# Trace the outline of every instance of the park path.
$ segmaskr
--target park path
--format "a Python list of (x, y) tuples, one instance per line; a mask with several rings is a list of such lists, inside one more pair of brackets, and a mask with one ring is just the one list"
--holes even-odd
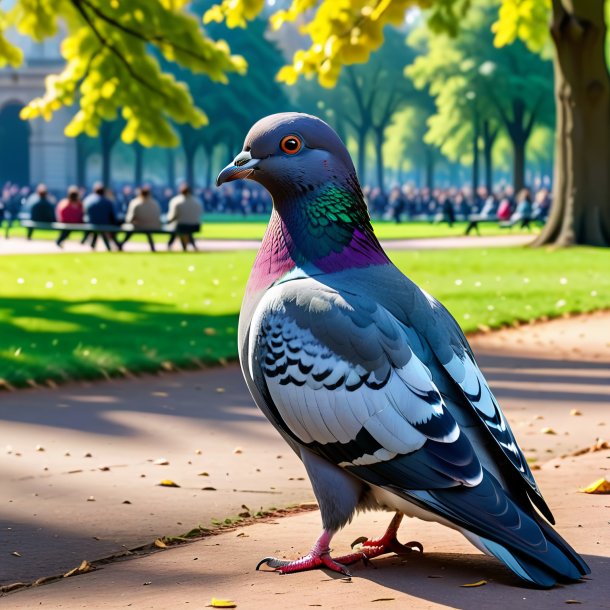
[[(459, 248), (473, 248), (506, 247), (525, 245), (533, 239), (531, 234), (510, 234), (502, 236), (466, 236), (395, 240), (383, 240), (382, 244), (386, 249), (401, 250), (419, 249), (428, 250)], [(91, 247), (82, 244), (77, 240), (66, 241), (63, 248), (58, 248), (52, 240), (41, 239), (28, 241), (24, 238), (12, 237), (8, 239), (0, 239), (0, 255), (17, 254), (51, 254), (74, 253), (91, 253)], [(259, 249), (260, 241), (256, 240), (212, 240), (198, 239), (197, 244), (200, 252), (216, 252)], [(125, 247), (125, 252), (150, 252), (148, 243), (131, 241)], [(165, 240), (157, 239), (156, 243), (158, 251), (166, 251)], [(100, 252), (104, 250), (103, 244), (99, 243), (97, 248)], [(180, 248), (176, 243), (173, 249), (177, 252)]]
[[(118, 608), (130, 605), (140, 608), (204, 607), (212, 596), (234, 598), (242, 609), (266, 608), (278, 602), (286, 609), (321, 605), (326, 608), (362, 607), (383, 598), (383, 608), (461, 608), (511, 606), (556, 609), (572, 598), (591, 608), (607, 607), (610, 545), (607, 496), (580, 494), (577, 489), (608, 473), (610, 451), (591, 452), (575, 457), (568, 455), (594, 445), (600, 437), (608, 440), (610, 385), (610, 312), (605, 312), (472, 337), (472, 345), (526, 455), (535, 463), (537, 479), (556, 515), (560, 531), (593, 565), (593, 581), (544, 593), (515, 587), (516, 580), (494, 561), (480, 555), (460, 537), (437, 525), (411, 521), (404, 527), (407, 539), (419, 539), (427, 549), (424, 559), (390, 557), (374, 562), (383, 569), (354, 568), (355, 577), (350, 585), (318, 572), (283, 578), (253, 571), (256, 560), (268, 554), (296, 555), (307, 551), (319, 529), (317, 511), (263, 522), (172, 549), (108, 565), (92, 573), (0, 597), (0, 608)], [(116, 381), (69, 385), (52, 390), (31, 390), (0, 394), (0, 470), (4, 482), (0, 511), (0, 583), (4, 584), (63, 573), (85, 559), (92, 560), (149, 542), (160, 536), (177, 534), (239, 512), (297, 503), (313, 499), (302, 466), (252, 404), (237, 367)], [(342, 553), (356, 536), (382, 531), (387, 516), (374, 513), (361, 516), (337, 538), (335, 548)], [(477, 589), (462, 589), (458, 585), (485, 579), (490, 583)], [(160, 479), (173, 479), (181, 488), (158, 487)], [(167, 466), (153, 463), (164, 457)]]

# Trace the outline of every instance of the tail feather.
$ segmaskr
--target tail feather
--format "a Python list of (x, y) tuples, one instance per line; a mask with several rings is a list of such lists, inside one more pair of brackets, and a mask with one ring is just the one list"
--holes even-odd
[(576, 581), (590, 572), (589, 567), (558, 533), (540, 517), (530, 505), (529, 510), (518, 505), (507, 493), (493, 475), (486, 471), (482, 482), (474, 488), (463, 487), (422, 491), (392, 488), (394, 492), (454, 523), (479, 539), (481, 545), (524, 580), (538, 586), (547, 588), (559, 581)]

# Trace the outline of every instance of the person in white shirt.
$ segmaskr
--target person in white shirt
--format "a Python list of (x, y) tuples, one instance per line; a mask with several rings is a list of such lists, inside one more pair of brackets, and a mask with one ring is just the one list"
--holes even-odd
[(187, 250), (189, 243), (195, 251), (197, 248), (193, 235), (199, 231), (201, 227), (201, 219), (203, 212), (203, 206), (200, 200), (192, 194), (189, 184), (184, 183), (180, 185), (179, 194), (172, 198), (169, 203), (169, 208), (166, 220), (167, 228), (173, 228), (174, 232), (171, 236), (168, 242), (168, 249), (171, 249), (173, 243), (177, 237), (179, 237), (183, 250)]

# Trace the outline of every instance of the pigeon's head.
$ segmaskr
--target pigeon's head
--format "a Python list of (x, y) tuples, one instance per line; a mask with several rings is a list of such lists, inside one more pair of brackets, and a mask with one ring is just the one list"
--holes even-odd
[(236, 179), (251, 179), (263, 185), (272, 195), (276, 203), (297, 198), (331, 184), (343, 185), (355, 182), (355, 170), (349, 154), (342, 141), (331, 127), (317, 117), (300, 113), (281, 113), (268, 116), (257, 122), (250, 130), (245, 139), (243, 149), (228, 166), (221, 171), (217, 179), (217, 186)]

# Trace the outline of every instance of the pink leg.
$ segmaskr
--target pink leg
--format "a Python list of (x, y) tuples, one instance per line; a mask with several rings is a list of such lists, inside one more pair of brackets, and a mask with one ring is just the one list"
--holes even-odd
[(358, 539), (352, 544), (352, 548), (358, 544), (363, 543), (359, 551), (337, 558), (336, 562), (346, 566), (362, 560), (366, 561), (379, 556), (393, 552), (398, 555), (404, 555), (416, 549), (423, 553), (423, 547), (419, 542), (413, 541), (407, 543), (403, 545), (397, 539), (397, 532), (403, 517), (402, 513), (397, 512), (393, 518), (385, 533), (381, 538), (369, 540), (370, 539)]
[(333, 560), (330, 555), (330, 549), (329, 544), (335, 532), (328, 530), (324, 530), (312, 549), (307, 555), (299, 559), (291, 561), (278, 559), (273, 557), (267, 557), (261, 560), (256, 567), (256, 571), (264, 564), (272, 568), (277, 572), (281, 574), (285, 574), (309, 570), (320, 567), (325, 567), (329, 569), (345, 575), (350, 576), (349, 572), (345, 566)]

